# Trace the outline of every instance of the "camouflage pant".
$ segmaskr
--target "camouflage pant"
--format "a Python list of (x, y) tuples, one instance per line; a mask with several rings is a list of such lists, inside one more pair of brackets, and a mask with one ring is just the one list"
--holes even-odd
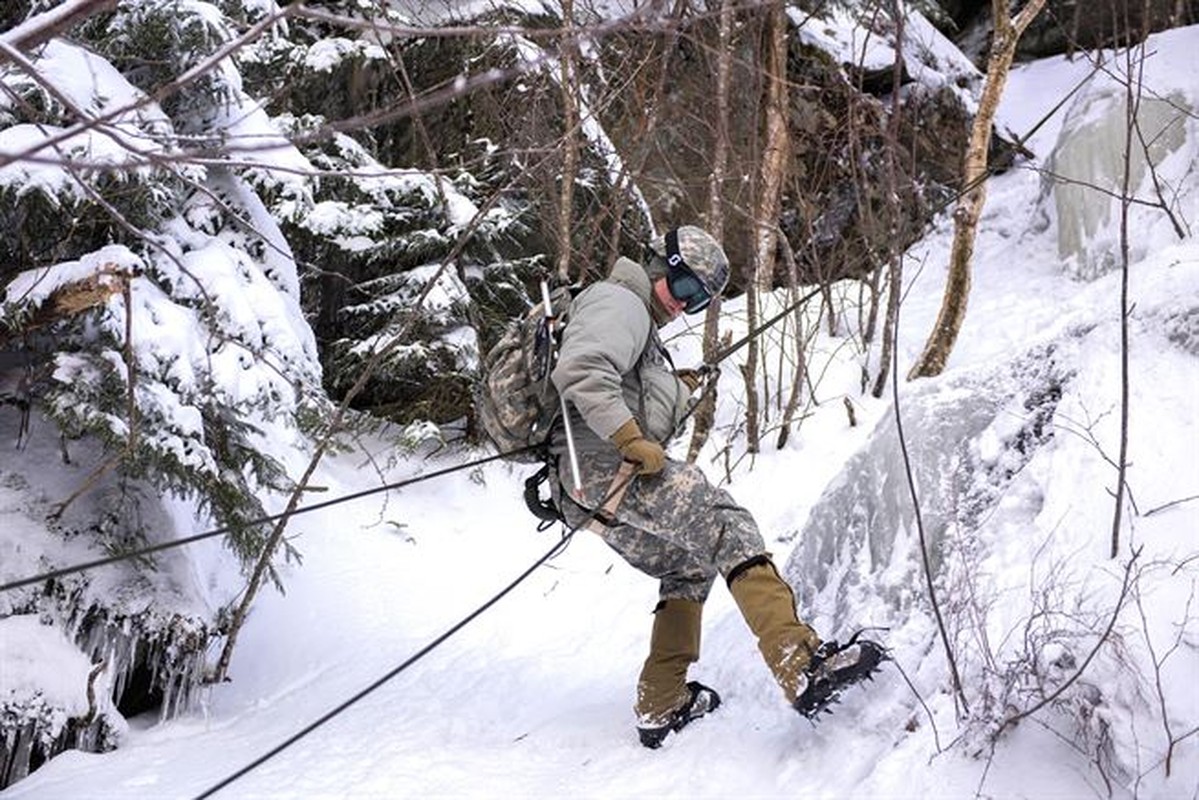
[[(753, 557), (765, 554), (765, 546), (752, 515), (733, 500), (729, 493), (712, 485), (698, 467), (668, 459), (662, 471), (654, 474), (634, 477), (616, 511), (615, 525), (604, 526), (599, 535), (632, 566), (660, 580), (659, 598), (705, 601), (717, 575), (727, 575), (731, 569)], [(587, 524), (591, 509), (605, 502), (622, 460), (615, 448), (610, 452), (579, 454), (583, 496), (576, 501), (567, 498), (572, 481), (567, 457), (560, 458), (558, 469), (560, 485), (555, 493), (566, 520), (571, 526)]]

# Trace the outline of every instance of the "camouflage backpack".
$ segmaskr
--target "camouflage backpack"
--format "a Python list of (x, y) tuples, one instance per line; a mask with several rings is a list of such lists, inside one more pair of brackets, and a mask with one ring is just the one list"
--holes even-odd
[(550, 378), (562, 329), (565, 325), (570, 304), (577, 290), (571, 287), (560, 287), (550, 291), (543, 289), (543, 296), (548, 295), (551, 312), (547, 317), (544, 299), (526, 312), (524, 316), (510, 323), (499, 340), (485, 355), (482, 366), (482, 380), (477, 406), (483, 431), (501, 453), (507, 453), (513, 461), (531, 463), (543, 460), (545, 456), (541, 445), (547, 443), (550, 429), (560, 410), (559, 396)]

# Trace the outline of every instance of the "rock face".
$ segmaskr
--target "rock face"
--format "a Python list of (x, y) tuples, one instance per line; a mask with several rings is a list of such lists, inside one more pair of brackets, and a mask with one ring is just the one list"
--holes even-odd
[(1088, 2), (1084, 0), (1048, 0), (1045, 7), (1023, 36), (1018, 51), (1020, 57), (1033, 58), (1120, 46), (1130, 41), (1139, 41), (1151, 33), (1199, 22), (1199, 4), (1174, 0), (1116, 0), (1112, 2)]
[[(966, 58), (918, 14), (905, 26), (903, 52), (896, 58), (896, 28), (885, 21), (856, 22), (846, 11), (825, 9), (833, 24), (796, 12), (790, 16), (788, 63), (790, 161), (779, 223), (787, 244), (780, 249), (774, 285), (786, 285), (791, 257), (800, 283), (870, 276), (895, 240), (911, 242), (956, 188), (969, 125), (968, 97), (979, 75)], [(611, 75), (621, 62), (647, 65), (635, 78), (645, 86), (615, 95), (602, 119), (617, 150), (625, 154), (656, 225), (664, 226), (704, 219), (710, 205), (709, 184), (718, 132), (713, 122), (719, 47), (715, 18), (701, 17), (687, 23), (676, 38), (637, 30), (624, 33), (600, 53), (601, 74)], [(753, 188), (760, 180), (765, 88), (760, 43), (765, 14), (747, 11), (739, 20), (731, 66), (733, 90), (728, 111), (728, 160), (722, 200), (725, 208), (724, 244), (733, 263), (747, 270), (754, 264)], [(888, 157), (894, 156), (896, 202), (890, 202)], [(900, 118), (894, 144), (888, 128), (894, 112)], [(745, 283), (744, 272), (733, 276), (734, 292)], [(893, 96), (897, 68), (900, 92)]]
[[(189, 708), (192, 693), (199, 687), (210, 633), (200, 621), (176, 616), (167, 620), (152, 612), (116, 619), (112, 610), (97, 603), (85, 609), (75, 608), (75, 619), (55, 622), (53, 614), (16, 614), (0, 619), (0, 638), (22, 648), (21, 654), (0, 653), (7, 666), (5, 684), (0, 690), (0, 788), (15, 783), (59, 753), (72, 749), (101, 753), (115, 748), (127, 727), (126, 718), (157, 709), (163, 719)], [(15, 658), (29, 661), (29, 670), (13, 663)], [(45, 675), (46, 665), (52, 663), (55, 675)]]
[[(189, 708), (192, 696), (199, 686), (211, 633), (201, 620), (173, 615), (166, 618), (152, 610), (123, 617), (97, 601), (85, 607), (69, 605), (83, 596), (77, 593), (70, 601), (41, 603), (41, 610), (0, 617), (0, 665), (6, 678), (0, 688), (0, 788), (16, 782), (57, 754), (72, 749), (100, 753), (115, 748), (127, 726), (125, 718), (156, 709), (164, 719)], [(46, 674), (47, 665), (53, 665), (54, 675)]]
[[(810, 284), (847, 278), (872, 280), (897, 243), (901, 248), (915, 240), (956, 192), (979, 71), (918, 13), (907, 19), (897, 57), (897, 28), (889, 21), (818, 3), (823, 19), (801, 2), (789, 8), (787, 65), (790, 154), (777, 228), (783, 234), (772, 282)], [(452, 332), (471, 326), (483, 351), (535, 290), (537, 278), (553, 272), (563, 246), (558, 227), (567, 125), (554, 40), (544, 37), (487, 36), (487, 25), (559, 28), (559, 22), (496, 3), (497, 8), (467, 22), (482, 31), (478, 37), (427, 38), (390, 43), (415, 87), (445, 85), (459, 75), (490, 69), (514, 74), (422, 111), (420, 118), (390, 118), (371, 129), (371, 153), (382, 164), (433, 171), (462, 170), (455, 182), (482, 209), (494, 195), (501, 198), (484, 218), (504, 210), (511, 218), (495, 236), (477, 228), (454, 264), (470, 301), (447, 310), (444, 319), (423, 320), (410, 332), (411, 355), (360, 396), (359, 407), (404, 423), (427, 420), (451, 429), (469, 407), (470, 365)], [(569, 238), (571, 279), (586, 281), (603, 276), (618, 253), (639, 258), (651, 231), (708, 219), (721, 130), (714, 99), (722, 49), (716, 15), (694, 14), (670, 25), (624, 26), (605, 31), (578, 53), (579, 110), (585, 122), (575, 138), (579, 151)], [(343, 277), (312, 279), (306, 297), (323, 350), (327, 389), (336, 397), (359, 378), (359, 370), (338, 368), (337, 349), (362, 348), (365, 316), (378, 313), (383, 301), (358, 290), (403, 281), (450, 252), (455, 233), (431, 218), (420, 237), (398, 226), (392, 240), (427, 241), (382, 258), (373, 251), (329, 253), (302, 239), (292, 242), (299, 260), (362, 281), (350, 293)], [(752, 221), (761, 174), (766, 89), (762, 45), (766, 14), (757, 7), (738, 10), (731, 44), (724, 179), (720, 187), (724, 245), (735, 267), (730, 292), (739, 293), (754, 268), (756, 227)], [(364, 90), (360, 102), (382, 110), (406, 102), (407, 91), (387, 79), (391, 69), (370, 62), (334, 79)], [(327, 112), (328, 87), (311, 75), (303, 92), (293, 83), (288, 90), (301, 111)]]
[[(21, 644), (21, 653), (0, 653), (6, 666), (0, 695), (0, 788), (15, 783), (57, 753), (69, 748), (97, 751), (111, 750), (124, 722), (113, 710), (105, 694), (96, 695), (95, 684), (100, 674), (59, 627), (42, 623), (36, 615), (16, 615), (0, 619), (0, 642)], [(55, 676), (42, 675), (50, 688), (29, 680), (34, 673), (16, 665), (17, 658), (32, 666), (37, 662), (54, 665)]]
[[(1199, 22), (1199, 4), (1191, 0), (1119, 0), (1095, 3), (1084, 0), (1048, 0), (1041, 12), (1024, 33), (1017, 49), (1017, 58), (1027, 60), (1062, 54), (1072, 55), (1081, 51), (1121, 46), (1129, 41), (1138, 41), (1148, 34)], [(985, 64), (987, 44), (991, 28), (991, 0), (942, 0), (936, 4), (945, 11), (945, 18), (938, 21), (949, 36), (981, 66)]]

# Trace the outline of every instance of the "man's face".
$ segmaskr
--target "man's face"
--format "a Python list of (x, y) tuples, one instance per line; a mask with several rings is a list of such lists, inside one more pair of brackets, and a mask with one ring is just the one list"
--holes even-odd
[(662, 311), (668, 315), (668, 321), (677, 318), (683, 311), (685, 304), (677, 299), (671, 294), (666, 277), (660, 277), (654, 281), (653, 288), (655, 296)]

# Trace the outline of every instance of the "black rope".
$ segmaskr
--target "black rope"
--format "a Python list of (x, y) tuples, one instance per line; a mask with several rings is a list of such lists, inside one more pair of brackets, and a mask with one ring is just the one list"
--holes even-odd
[(195, 797), (194, 800), (204, 800), (263, 764), (341, 713), (394, 678), (427, 655), (495, 604), (525, 580), (537, 569), (563, 550), (577, 531), (592, 520), (609, 500), (625, 489), (638, 473), (634, 472), (614, 483), (609, 492), (583, 520), (567, 529), (553, 547), (495, 595), (413, 655), (365, 688), (360, 691), (264, 754)]
[[(516, 588), (536, 570), (564, 549), (579, 529), (592, 520), (609, 500), (624, 489), (638, 474), (634, 471), (617, 483), (603, 500), (578, 524), (568, 528), (554, 545), (495, 595), (396, 667), (266, 753), (196, 796), (195, 800), (204, 800), (277, 755), (385, 684), (430, 653)], [(188, 544), (234, 531), (236, 526), (226, 526), (203, 533), (143, 548), (136, 551), (69, 567), (0, 585), (1, 592)], [(521, 448), (408, 479), (251, 521), (243, 526), (261, 524), (355, 500), (379, 492), (399, 488), (511, 456), (529, 449)], [(821, 288), (808, 293), (719, 353), (702, 367), (708, 372), (802, 305), (822, 292)], [(995, 173), (996, 169), (991, 166), (940, 207), (939, 213)], [(682, 427), (698, 406), (696, 402), (679, 419), (676, 430)], [(709, 382), (701, 394), (706, 394), (715, 387)], [(1046, 117), (1052, 116), (1062, 106), (1060, 102)]]
[[(633, 472), (616, 484), (605, 498), (577, 525), (568, 528), (557, 543), (499, 592), (405, 661), (274, 748), (198, 795), (193, 800), (204, 800), (264, 763), (306, 736), (391, 680), (434, 650), (512, 591), (537, 569), (565, 548), (579, 529), (591, 521), (609, 500), (623, 490), (639, 473)], [(701, 365), (706, 375), (717, 370), (717, 365), (735, 353), (755, 338), (822, 292), (822, 287), (806, 294), (748, 333), (740, 340), (719, 352), (712, 360)], [(954, 197), (942, 204), (940, 212), (995, 174), (996, 168), (988, 167), (982, 174), (961, 189)], [(502, 454), (490, 458), (423, 476), (417, 480), (435, 477), (509, 455)], [(682, 428), (700, 403), (694, 403), (682, 416), (676, 426), (676, 431)], [(713, 383), (708, 381), (701, 393), (701, 397), (714, 389)], [(363, 491), (359, 496), (383, 489)], [(301, 510), (314, 510), (319, 505)], [(1056, 107), (1046, 118), (1056, 112)], [(332, 505), (332, 501), (322, 505)]]
[[(496, 594), (454, 625), (396, 667), (273, 748), (196, 796), (193, 800), (205, 800), (282, 752), (387, 683), (430, 653), (512, 591), (540, 567), (564, 549), (579, 529), (594, 519), (609, 500), (625, 489), (638, 473), (634, 471), (613, 485), (607, 495), (576, 525), (567, 527), (560, 539), (544, 554)], [(725, 350), (707, 366), (712, 367), (731, 355), (752, 338), (816, 294), (811, 293), (798, 301), (779, 315), (749, 334), (741, 341)], [(698, 407), (696, 402), (683, 414), (676, 426), (676, 431), (683, 426)], [(448, 469), (421, 478), (430, 478), (456, 470)], [(700, 396), (713, 390), (714, 386), (709, 381)], [(481, 463), (512, 454), (503, 454), (474, 463)]]
[[(537, 569), (564, 549), (578, 530), (593, 520), (610, 500), (624, 490), (639, 473), (635, 471), (615, 481), (606, 496), (597, 503), (578, 524), (567, 527), (559, 540), (530, 566), (495, 595), (409, 658), (363, 689), (264, 754), (195, 797), (194, 800), (204, 800), (260, 766), (385, 684), (434, 650), (512, 591)], [(691, 405), (681, 417), (675, 427), (676, 432), (682, 428), (698, 407), (698, 402)], [(741, 342), (725, 351), (708, 366), (714, 369), (716, 364), (736, 351), (745, 342)], [(715, 389), (714, 384), (710, 380), (704, 387), (700, 397)], [(813, 295), (808, 295), (788, 309), (786, 314)], [(783, 317), (779, 315), (771, 321), (772, 325)], [(759, 334), (765, 329), (761, 327), (750, 336)], [(512, 454), (504, 454), (493, 458), (505, 457)]]
[[(268, 515), (236, 525), (227, 525), (201, 533), (74, 565), (0, 584), (0, 592), (17, 589), (103, 566), (140, 558), (147, 555), (184, 546), (218, 536), (225, 535), (239, 529), (276, 521), (288, 517), (319, 510), (374, 494), (399, 488), (513, 456), (531, 450), (532, 446), (498, 454), (397, 482), (380, 486), (276, 514)], [(805, 295), (719, 353), (703, 366), (709, 370), (715, 367), (786, 316), (821, 292), (817, 289)], [(682, 427), (694, 412), (694, 404), (679, 421), (678, 428)]]
[(16, 589), (102, 566), (138, 558), (150, 554), (186, 545), (232, 532), (241, 528), (277, 521), (284, 518), (323, 509), (378, 493), (397, 489), (498, 460), (507, 459), (514, 455), (528, 451), (530, 446), (487, 457), (400, 481), (379, 486), (276, 514), (266, 516), (234, 526), (229, 525), (186, 537), (152, 545), (129, 552), (111, 556), (59, 569), (22, 579), (0, 584), (0, 592)]
[[(635, 471), (615, 481), (606, 496), (597, 503), (578, 524), (566, 527), (562, 536), (550, 549), (495, 595), (409, 658), (363, 689), (256, 759), (199, 794), (192, 800), (204, 800), (260, 766), (385, 684), (434, 650), (513, 590), (537, 569), (564, 549), (578, 530), (593, 520), (610, 500), (624, 490), (639, 473)], [(695, 403), (682, 415), (675, 428), (676, 432), (684, 426), (699, 404)], [(714, 390), (712, 382), (707, 382), (700, 396)], [(715, 363), (731, 354), (737, 347), (728, 349)]]
[[(800, 297), (777, 314), (761, 324), (733, 344), (718, 352), (710, 362), (705, 362), (704, 367), (713, 367), (729, 357), (800, 307), (824, 291), (824, 287), (820, 287)], [(985, 170), (944, 201), (935, 206), (931, 214), (934, 218), (991, 177), (1007, 167), (1003, 166), (988, 165)], [(1060, 104), (1048, 114), (1029, 132), (1028, 137), (1042, 125), (1060, 108)], [(1018, 139), (1018, 145), (1022, 148), (1024, 139)], [(1077, 91), (1081, 83), (1071, 91)]]
[(732, 355), (758, 336), (816, 296), (823, 292), (823, 287), (814, 290), (804, 295), (777, 314), (748, 333), (735, 343), (723, 349), (714, 356), (711, 362), (705, 362), (704, 367), (713, 367)]
[[(400, 488), (407, 485), (509, 457), (533, 449), (526, 447), (431, 473), (417, 478), (373, 488), (332, 500), (249, 521), (238, 526), (226, 526), (203, 533), (150, 546), (126, 553), (52, 571), (16, 581), (0, 584), (0, 593), (97, 567), (132, 559), (229, 533), (240, 528), (279, 520), (289, 516), (316, 510), (391, 489)], [(735, 343), (718, 352), (711, 361), (703, 363), (701, 371), (710, 371), (761, 334), (823, 291), (823, 287), (809, 292), (748, 333)], [(989, 165), (982, 173), (941, 204), (932, 214), (937, 215), (996, 173), (1000, 168)], [(1060, 108), (1060, 103), (1030, 131), (1029, 136)], [(694, 405), (679, 422), (680, 429), (694, 411)], [(1084, 79), (1071, 93), (1081, 88)]]

